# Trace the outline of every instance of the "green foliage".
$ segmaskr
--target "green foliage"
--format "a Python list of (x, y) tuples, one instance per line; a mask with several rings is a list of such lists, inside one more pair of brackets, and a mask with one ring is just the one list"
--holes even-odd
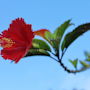
[(55, 42), (55, 40), (53, 34), (50, 32), (46, 32), (45, 35), (45, 39), (50, 43), (53, 48), (56, 48), (56, 46), (54, 42)]
[(50, 32), (46, 32), (45, 34), (45, 38), (55, 51), (57, 54), (58, 50), (57, 52), (58, 48), (57, 50), (58, 45), (57, 47), (57, 41), (54, 37), (54, 36), (55, 35)]
[(81, 63), (83, 67), (89, 68), (90, 67), (89, 63), (88, 65), (85, 61), (80, 61), (80, 63)]
[(75, 68), (77, 69), (78, 59), (74, 59), (76, 60), (69, 60), (70, 62), (74, 67)]
[(68, 46), (72, 44), (70, 43), (72, 43), (80, 36), (84, 33), (88, 31), (89, 29), (90, 31), (90, 23), (85, 24), (81, 25), (76, 28), (71, 32), (70, 32), (67, 34), (66, 35), (64, 38), (61, 48), (63, 52), (64, 49), (70, 47)]
[(86, 59), (86, 61), (90, 62), (90, 53), (88, 52), (84, 52)]
[[(87, 24), (80, 25), (77, 27), (72, 31), (66, 34), (65, 37), (64, 35), (65, 32), (70, 25), (73, 25), (69, 22), (72, 20), (68, 20), (65, 22), (57, 28), (54, 32), (55, 33), (48, 32), (50, 31), (46, 32), (45, 31), (44, 37), (43, 37), (46, 41), (38, 39), (34, 39), (32, 43), (32, 47), (27, 54), (26, 57), (29, 56), (37, 56), (39, 55), (44, 56), (48, 56), (50, 57), (59, 63), (64, 69), (66, 71), (69, 73), (74, 73), (83, 71), (89, 68), (90, 68), (90, 53), (86, 52), (85, 51), (85, 55), (86, 59), (84, 61), (80, 61), (80, 63), (82, 66), (81, 68), (77, 69), (78, 61), (78, 59), (73, 60), (69, 60), (70, 63), (74, 66), (75, 70), (68, 69), (67, 66), (64, 65), (62, 60), (65, 53), (68, 47), (80, 36), (86, 32), (90, 30), (90, 23), (85, 23)], [(55, 51), (53, 54), (52, 48)], [(64, 39), (62, 41), (63, 35), (64, 37)], [(50, 46), (48, 46), (51, 45), (52, 49), (51, 50)], [(61, 53), (60, 51), (59, 49), (61, 49)], [(49, 45), (47, 44), (49, 43)]]
[(64, 34), (64, 33), (69, 26), (71, 25), (70, 22), (72, 20), (68, 20), (65, 22), (56, 29), (54, 33), (54, 37), (57, 42), (56, 41), (58, 48), (59, 50), (59, 45), (62, 38)]
[(32, 43), (33, 44), (33, 48), (46, 50), (48, 51), (52, 51), (51, 50), (49, 46), (45, 41), (38, 39), (34, 39)]
[(86, 57), (86, 58), (90, 58), (90, 53), (85, 51), (84, 53)]
[(50, 32), (46, 32), (45, 34), (45, 38), (51, 45), (54, 49), (57, 55), (58, 52), (59, 54), (59, 48), (60, 42), (62, 38), (64, 33), (69, 26), (71, 25), (70, 22), (72, 20), (68, 20), (65, 22), (57, 28), (53, 34)]
[(90, 62), (90, 58), (87, 58), (86, 61)]
[(42, 55), (46, 56), (50, 56), (51, 55), (47, 52), (52, 50), (50, 49), (49, 45), (44, 41), (39, 39), (34, 39), (32, 43), (32, 47), (29, 51), (25, 57), (30, 56)]
[(46, 56), (50, 56), (50, 54), (46, 51), (42, 49), (30, 49), (28, 53), (27, 53), (25, 57), (30, 56), (36, 56), (40, 55), (43, 56), (41, 55)]

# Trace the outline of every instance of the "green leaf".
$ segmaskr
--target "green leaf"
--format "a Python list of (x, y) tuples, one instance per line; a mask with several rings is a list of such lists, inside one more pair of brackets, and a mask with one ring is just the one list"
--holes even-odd
[(54, 38), (54, 35), (50, 32), (46, 32), (45, 34), (45, 38), (54, 49), (58, 48), (57, 47), (57, 44)]
[(84, 53), (86, 57), (86, 58), (90, 58), (90, 53), (85, 51)]
[(81, 35), (89, 30), (90, 30), (90, 23), (86, 23), (86, 24), (81, 25), (76, 28), (71, 32), (70, 32), (67, 34), (66, 35), (64, 38), (64, 39), (61, 46), (62, 51), (66, 48), (70, 47), (68, 46), (70, 45)]
[(50, 54), (46, 51), (42, 49), (32, 49), (34, 48), (30, 49), (28, 53), (27, 53), (25, 57), (32, 56), (39, 56), (37, 55), (44, 56), (50, 56)]
[(33, 39), (32, 44), (32, 48), (30, 48), (30, 49), (26, 55), (25, 57), (30, 56), (36, 56), (41, 55), (45, 56), (49, 56), (51, 55), (47, 52), (52, 50), (50, 49), (49, 45), (44, 41), (39, 39)]
[(69, 26), (71, 25), (70, 22), (72, 20), (68, 20), (65, 22), (56, 29), (54, 33), (54, 37), (57, 42), (58, 40), (57, 44), (58, 42), (58, 46), (62, 38), (64, 33)]
[(80, 62), (83, 66), (84, 67), (88, 68), (89, 67), (90, 67), (89, 63), (88, 65), (85, 61), (80, 61)]
[(57, 57), (59, 53), (59, 45), (63, 35), (65, 31), (71, 24), (70, 25), (70, 20), (67, 21), (63, 23), (65, 24), (63, 24), (57, 28), (53, 34), (50, 32), (46, 32), (45, 34), (45, 38), (50, 44), (54, 49), (56, 53)]
[(33, 48), (46, 50), (48, 51), (52, 51), (51, 50), (49, 46), (45, 41), (38, 39), (34, 39), (32, 43), (33, 47)]
[(90, 62), (90, 58), (87, 58), (86, 61)]
[(78, 59), (74, 59), (76, 60), (69, 60), (74, 67), (74, 68), (78, 69), (77, 68)]
[(86, 51), (84, 52), (86, 59), (86, 61), (90, 62), (90, 53)]

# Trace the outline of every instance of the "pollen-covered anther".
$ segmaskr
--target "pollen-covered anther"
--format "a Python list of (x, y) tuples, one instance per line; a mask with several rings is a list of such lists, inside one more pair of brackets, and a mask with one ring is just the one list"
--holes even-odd
[(9, 38), (4, 38), (6, 37), (0, 39), (0, 46), (4, 48), (8, 48), (12, 47), (13, 44), (15, 44), (15, 42)]

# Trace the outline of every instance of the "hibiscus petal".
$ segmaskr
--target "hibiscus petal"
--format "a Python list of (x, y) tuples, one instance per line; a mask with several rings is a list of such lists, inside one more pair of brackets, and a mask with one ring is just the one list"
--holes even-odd
[[(21, 49), (16, 48), (18, 49), (13, 48), (15, 49), (12, 49), (8, 50), (10, 49), (5, 49), (1, 50), (1, 54), (4, 59), (9, 59), (15, 61), (16, 64), (23, 56), (24, 58), (24, 56), (26, 53), (26, 49), (22, 48), (24, 49), (21, 48)], [(18, 53), (18, 54), (17, 55), (17, 53)]]
[[(30, 25), (26, 24), (22, 18), (18, 18), (18, 19), (12, 21), (11, 25), (10, 23), (10, 28), (8, 30), (11, 35), (12, 39), (19, 40), (27, 41), (25, 40), (28, 39), (27, 36), (28, 33), (29, 35), (30, 36), (34, 37), (32, 30), (32, 29), (31, 25), (32, 27), (31, 23)], [(31, 37), (29, 37), (29, 38), (30, 38)]]
[[(4, 59), (9, 59), (15, 61), (16, 63), (23, 57), (25, 57), (23, 56), (27, 53), (28, 49), (30, 49), (32, 45), (32, 39), (34, 38), (34, 34), (32, 30), (32, 25), (31, 24), (27, 24), (23, 21), (25, 20), (21, 18), (17, 18), (17, 19), (12, 21), (12, 23), (11, 23), (9, 28), (8, 29), (8, 30), (3, 31), (1, 35), (0, 33), (0, 38), (1, 40), (0, 45), (4, 48), (1, 50), (1, 54)], [(9, 42), (9, 40), (11, 41), (13, 42)], [(11, 44), (13, 45), (10, 45)]]
[(34, 34), (42, 37), (45, 38), (45, 33), (50, 31), (46, 29), (39, 29), (41, 30), (34, 31)]

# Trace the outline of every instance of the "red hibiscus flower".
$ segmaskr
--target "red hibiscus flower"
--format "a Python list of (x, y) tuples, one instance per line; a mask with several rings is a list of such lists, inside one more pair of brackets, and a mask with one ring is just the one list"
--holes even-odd
[(30, 24), (26, 24), (24, 20), (25, 19), (20, 18), (16, 18), (18, 19), (12, 21), (12, 23), (11, 23), (9, 28), (8, 29), (8, 30), (3, 31), (1, 35), (0, 33), (0, 46), (4, 48), (1, 50), (1, 54), (4, 59), (9, 59), (15, 61), (16, 64), (20, 59), (26, 55), (28, 51), (32, 46), (32, 41), (34, 37), (34, 34), (39, 35), (41, 36), (41, 32), (44, 36), (45, 30), (41, 29), (43, 30), (36, 31), (35, 34), (32, 30), (32, 25)]
[(27, 51), (31, 48), (32, 44), (32, 41), (34, 37), (34, 33), (32, 31), (32, 26), (31, 24), (27, 24), (23, 21), (25, 20), (21, 18), (17, 18), (17, 19), (12, 21), (12, 23), (11, 23), (9, 28), (8, 29), (8, 30), (3, 31), (1, 35), (0, 36), (0, 45), (4, 48), (1, 50), (1, 54), (4, 59), (9, 59), (15, 61), (17, 63), (20, 59), (26, 55)]

